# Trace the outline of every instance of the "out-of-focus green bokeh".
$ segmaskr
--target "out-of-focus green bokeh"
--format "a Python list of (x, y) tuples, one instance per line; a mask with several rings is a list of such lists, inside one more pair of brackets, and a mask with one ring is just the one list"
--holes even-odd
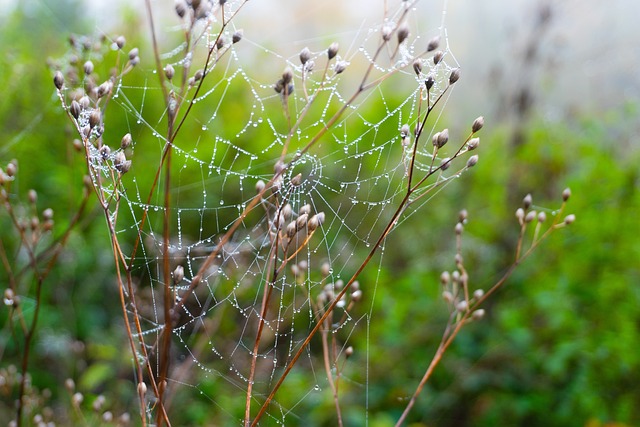
[[(486, 318), (465, 328), (425, 388), (409, 418), (410, 426), (630, 426), (640, 424), (640, 275), (640, 146), (637, 142), (638, 104), (622, 101), (608, 111), (576, 110), (561, 112), (562, 120), (550, 119), (534, 100), (525, 108), (516, 108), (517, 93), (505, 93), (502, 101), (514, 104), (508, 120), (495, 113), (482, 131), (479, 164), (403, 223), (387, 241), (381, 269), (364, 270), (360, 283), (378, 283), (375, 300), (362, 307), (363, 313), (372, 308), (373, 317), (349, 338), (356, 351), (349, 363), (362, 366), (341, 386), (342, 408), (346, 425), (390, 426), (395, 423), (437, 348), (448, 314), (440, 296), (439, 273), (454, 267), (455, 239), (453, 230), (460, 208), (469, 210), (463, 250), (473, 286), (486, 288), (501, 276), (512, 260), (518, 229), (514, 213), (524, 195), (531, 192), (535, 206), (556, 208), (566, 186), (573, 191), (567, 212), (576, 213), (577, 222), (551, 236), (488, 304)], [(98, 425), (101, 415), (90, 408), (97, 395), (105, 395), (108, 408), (116, 415), (129, 411), (136, 420), (137, 405), (133, 376), (119, 304), (111, 248), (101, 211), (91, 207), (71, 237), (55, 268), (45, 282), (39, 324), (30, 361), (31, 397), (42, 400), (34, 408), (51, 407), (60, 425)], [(10, 195), (12, 201), (25, 200), (28, 189), (37, 189), (39, 211), (49, 206), (55, 210), (54, 237), (64, 229), (82, 197), (84, 160), (72, 147), (73, 132), (55, 94), (48, 60), (65, 54), (68, 35), (94, 30), (84, 26), (79, 3), (69, 1), (55, 9), (19, 7), (1, 23), (0, 100), (0, 168), (16, 158), (20, 169)], [(202, 379), (197, 388), (186, 387), (174, 404), (175, 425), (230, 425), (231, 416), (244, 408), (244, 393), (231, 394), (217, 378)], [(22, 336), (13, 334), (8, 307), (1, 306), (0, 319), (0, 420), (12, 419), (17, 390), (14, 369), (21, 364)], [(304, 399), (287, 419), (287, 425), (335, 426), (332, 397), (326, 384), (323, 392)], [(148, 48), (142, 58), (151, 61), (143, 14), (132, 11), (124, 15), (121, 30), (130, 44)], [(277, 398), (282, 404), (293, 405), (300, 400), (296, 385), (305, 383), (304, 373), (294, 371)], [(17, 236), (3, 208), (0, 212), (0, 237), (8, 255), (17, 251)], [(463, 135), (472, 120), (445, 109), (439, 125)], [(82, 416), (72, 410), (71, 396), (63, 384), (70, 377), (86, 396)], [(24, 316), (30, 320), (34, 288), (27, 276), (20, 287)], [(230, 105), (241, 110), (245, 95), (238, 93)], [(520, 87), (544, 98), (544, 87)], [(478, 84), (461, 79), (455, 91), (464, 93), (466, 85)], [(2, 290), (8, 285), (4, 266), (0, 271)], [(118, 123), (125, 133), (133, 128), (129, 122)], [(146, 77), (133, 72), (129, 82)], [(149, 114), (159, 114), (148, 101)], [(229, 121), (236, 111), (227, 111)]]

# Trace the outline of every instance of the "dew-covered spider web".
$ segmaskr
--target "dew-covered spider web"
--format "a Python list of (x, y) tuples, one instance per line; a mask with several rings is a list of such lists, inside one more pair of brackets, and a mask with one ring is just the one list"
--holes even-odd
[[(247, 389), (251, 383), (251, 413), (254, 417), (299, 350), (300, 357), (260, 419), (267, 424), (308, 425), (310, 407), (325, 407), (327, 420), (335, 420), (335, 394), (341, 405), (356, 406), (366, 421), (369, 386), (369, 329), (377, 288), (386, 284), (378, 278), (385, 248), (384, 230), (398, 226), (464, 169), (464, 161), (440, 167), (459, 147), (444, 147), (434, 155), (433, 137), (450, 90), (450, 77), (458, 65), (448, 46), (444, 21), (446, 5), (414, 1), (361, 2), (363, 7), (376, 9), (376, 14), (364, 19), (354, 15), (348, 31), (323, 32), (321, 15), (318, 24), (296, 19), (293, 12), (258, 5), (254, 2), (235, 0), (192, 11), (186, 2), (185, 17), (156, 18), (159, 69), (154, 62), (152, 48), (142, 52), (140, 64), (114, 84), (99, 136), (112, 149), (108, 154), (93, 145), (87, 151), (95, 165), (93, 182), (113, 198), (109, 208), (112, 229), (131, 267), (135, 297), (125, 292), (130, 323), (137, 317), (142, 335), (132, 326), (134, 339), (143, 339), (152, 368), (160, 371), (163, 332), (166, 327), (165, 220), (168, 216), (168, 246), (172, 337), (166, 388), (167, 405), (175, 411), (182, 399), (199, 399), (210, 407), (213, 425), (242, 425)], [(412, 193), (396, 222), (388, 227), (406, 198), (410, 174), (414, 185), (436, 168), (431, 177)], [(297, 30), (270, 41), (267, 37), (281, 21)], [(304, 341), (333, 302), (335, 307), (307, 346)], [(176, 137), (169, 142), (167, 120), (177, 104)], [(121, 150), (131, 162), (121, 180), (112, 177), (123, 167), (116, 155)], [(165, 75), (162, 83), (173, 105), (167, 109), (158, 77), (172, 68), (171, 81)], [(131, 133), (133, 144), (123, 150), (117, 145), (125, 132)], [(371, 254), (371, 260), (355, 283), (351, 280)], [(350, 289), (334, 304), (334, 299), (348, 283)], [(91, 118), (85, 112), (79, 117), (80, 127)], [(166, 163), (172, 170), (167, 191)], [(159, 3), (153, 7), (171, 10), (173, 6)], [(273, 25), (268, 26), (266, 13), (274, 15)], [(142, 242), (132, 257), (137, 237)], [(152, 412), (155, 402), (149, 397), (148, 408)], [(431, 107), (429, 119), (420, 125)], [(354, 342), (356, 334), (367, 338)]]

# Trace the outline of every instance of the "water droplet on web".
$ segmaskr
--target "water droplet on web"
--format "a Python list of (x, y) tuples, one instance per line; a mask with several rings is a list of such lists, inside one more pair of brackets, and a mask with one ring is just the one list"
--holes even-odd
[(321, 387), (319, 385), (315, 385), (314, 388), (315, 391), (321, 391)]
[(203, 125), (201, 129), (203, 130), (201, 131), (206, 131), (207, 130), (207, 126), (205, 125)]
[(220, 200), (220, 205), (224, 205), (224, 201), (222, 200)]

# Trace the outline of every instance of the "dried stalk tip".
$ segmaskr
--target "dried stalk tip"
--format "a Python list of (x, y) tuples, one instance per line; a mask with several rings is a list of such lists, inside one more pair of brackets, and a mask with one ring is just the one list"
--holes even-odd
[(460, 76), (460, 69), (458, 68), (456, 68), (452, 70), (449, 78), (449, 84), (451, 85), (455, 83), (459, 80)]
[(532, 198), (531, 194), (527, 194), (523, 199), (523, 206), (525, 210), (530, 208), (532, 204)]
[(327, 51), (328, 59), (330, 60), (334, 58), (337, 54), (339, 48), (339, 44), (337, 42), (333, 42), (329, 47)]
[(571, 192), (570, 188), (566, 188), (562, 193), (562, 198), (565, 203), (571, 196)]
[(311, 52), (309, 48), (308, 47), (304, 47), (306, 48), (303, 48), (299, 55), (299, 58), (302, 65), (306, 64), (307, 62), (311, 57)]
[(56, 71), (54, 75), (54, 79), (53, 79), (55, 87), (59, 90), (61, 90), (64, 84), (64, 77), (61, 71)]
[(240, 29), (236, 31), (235, 31), (232, 36), (232, 43), (237, 43), (241, 41), (243, 37), (243, 31), (244, 30)]
[(468, 168), (470, 168), (476, 165), (478, 161), (478, 155), (472, 155), (468, 160), (466, 166)]
[(418, 58), (419, 59), (414, 60), (413, 65), (414, 72), (419, 76), (421, 72), (423, 67), (422, 60)]
[(440, 43), (440, 38), (438, 35), (430, 40), (427, 46), (427, 51), (430, 52), (438, 48), (438, 47)]
[(482, 129), (482, 128), (484, 125), (484, 120), (483, 116), (479, 116), (481, 117), (476, 118), (473, 123), (472, 126), (472, 133), (475, 133)]
[(565, 217), (564, 222), (565, 225), (569, 225), (573, 223), (576, 219), (576, 217), (574, 214), (570, 214)]
[(400, 25), (397, 30), (397, 39), (399, 44), (403, 43), (408, 37), (410, 32), (409, 25), (405, 22)]

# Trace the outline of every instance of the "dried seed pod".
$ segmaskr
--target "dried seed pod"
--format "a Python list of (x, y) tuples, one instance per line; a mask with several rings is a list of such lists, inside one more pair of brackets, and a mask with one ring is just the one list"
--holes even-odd
[(468, 302), (465, 300), (460, 300), (456, 305), (456, 310), (459, 312), (463, 312), (468, 310)]
[(282, 76), (282, 80), (283, 86), (285, 86), (289, 84), (293, 79), (293, 72), (291, 68), (289, 67), (287, 67), (283, 72)]
[(49, 208), (48, 208), (43, 211), (42, 216), (44, 220), (52, 220), (53, 218), (54, 213), (53, 209)]
[(64, 77), (61, 71), (60, 72), (59, 70), (55, 72), (53, 81), (55, 86), (58, 90), (61, 90), (64, 84)]
[(473, 295), (475, 299), (479, 299), (483, 297), (484, 295), (484, 290), (482, 289), (476, 289), (473, 294)]
[(256, 183), (255, 188), (257, 193), (259, 193), (263, 191), (266, 185), (264, 181), (262, 180), (258, 180)]
[(531, 194), (527, 194), (523, 199), (523, 206), (525, 210), (530, 208), (532, 204), (532, 198)]
[(94, 66), (92, 62), (92, 61), (89, 60), (84, 63), (83, 68), (85, 74), (88, 75), (92, 74), (94, 70)]
[(518, 208), (515, 213), (515, 215), (521, 225), (524, 223), (524, 219), (525, 215), (524, 209), (520, 208)]
[(475, 320), (479, 320), (483, 318), (485, 314), (485, 310), (483, 309), (476, 309), (472, 314), (472, 318)]
[(101, 118), (101, 114), (99, 109), (94, 109), (91, 113), (89, 117), (89, 125), (92, 130), (96, 125), (100, 123)]
[(303, 229), (307, 225), (308, 215), (306, 212), (305, 214), (299, 215), (299, 216), (296, 221), (296, 229), (299, 230)]
[(118, 49), (122, 49), (124, 46), (126, 42), (126, 40), (124, 36), (121, 35), (116, 38), (115, 43)]
[(431, 75), (429, 75), (425, 80), (425, 86), (427, 90), (430, 90), (433, 86), (435, 84), (435, 80), (433, 76)]
[(171, 64), (167, 64), (164, 69), (165, 75), (168, 80), (172, 80), (172, 79), (174, 76), (175, 72), (174, 68)]
[(132, 61), (139, 56), (139, 50), (138, 48), (134, 48), (130, 50), (128, 54), (129, 60)]
[(468, 160), (466, 166), (468, 168), (470, 168), (476, 165), (478, 161), (478, 155), (472, 155)]
[(338, 74), (342, 73), (346, 68), (348, 64), (348, 62), (344, 61), (337, 61), (334, 68), (335, 73)]
[(571, 195), (571, 191), (570, 188), (567, 188), (563, 190), (562, 194), (562, 198), (565, 202), (569, 199)]
[(99, 86), (96, 90), (97, 97), (100, 98), (106, 95), (111, 91), (112, 85), (111, 81), (107, 80)]
[(30, 189), (28, 192), (28, 199), (30, 203), (35, 204), (37, 201), (37, 193), (34, 189)]
[(333, 42), (329, 47), (327, 51), (328, 59), (330, 60), (334, 58), (336, 56), (339, 49), (339, 45), (337, 42)]
[(438, 36), (436, 36), (429, 41), (427, 47), (427, 51), (430, 52), (438, 48), (440, 43), (440, 37)]
[(525, 222), (528, 223), (532, 222), (537, 216), (537, 212), (534, 210), (527, 212), (526, 216), (525, 217)]
[(179, 265), (174, 269), (173, 274), (173, 279), (175, 284), (177, 284), (181, 283), (184, 278), (184, 270), (183, 266)]
[(289, 239), (292, 239), (295, 235), (298, 230), (297, 228), (296, 221), (291, 221), (287, 226), (286, 230), (286, 234)]
[(478, 138), (473, 138), (467, 142), (467, 148), (470, 152), (471, 151), (475, 149), (479, 146), (480, 139)]
[(348, 358), (352, 356), (354, 351), (353, 347), (352, 346), (348, 346), (345, 350), (345, 356)]
[(414, 72), (419, 76), (422, 70), (423, 66), (422, 60), (418, 58), (414, 60), (413, 65)]
[(187, 7), (183, 0), (177, 0), (175, 4), (175, 10), (177, 14), (180, 18), (182, 18), (186, 15)]
[(294, 186), (299, 186), (302, 182), (302, 175), (303, 174), (299, 173), (291, 179), (291, 184)]
[(442, 60), (444, 56), (444, 52), (442, 51), (438, 51), (434, 54), (433, 59), (434, 65), (435, 65), (439, 64)]
[(575, 221), (576, 217), (574, 214), (570, 214), (565, 217), (564, 222), (565, 225), (569, 225), (573, 223)]
[(409, 136), (410, 132), (410, 128), (408, 124), (404, 124), (401, 128), (400, 133), (402, 138)]
[(225, 40), (223, 36), (221, 35), (218, 39), (216, 43), (216, 48), (219, 50), (223, 49), (225, 45)]
[(72, 116), (76, 119), (78, 119), (80, 115), (81, 111), (81, 107), (79, 103), (77, 101), (73, 100), (71, 103), (70, 108), (70, 110), (69, 110)]
[(103, 160), (107, 160), (109, 157), (111, 153), (111, 149), (107, 145), (103, 145), (100, 149), (99, 152), (102, 159)]
[(310, 214), (311, 210), (311, 206), (309, 204), (305, 204), (299, 209), (299, 213), (300, 215), (307, 214), (307, 215)]
[(455, 226), (455, 234), (457, 235), (461, 235), (464, 229), (464, 227), (462, 223), (457, 223)]
[(128, 133), (124, 135), (121, 141), (121, 149), (123, 149), (123, 150), (127, 148), (131, 145), (132, 141), (132, 138), (130, 133)]
[(355, 291), (351, 293), (351, 300), (355, 302), (357, 302), (361, 300), (362, 296), (362, 291), (360, 290), (355, 290)]
[(447, 170), (450, 167), (451, 163), (451, 159), (450, 157), (446, 157), (442, 159), (440, 165), (440, 169), (443, 171)]
[(82, 108), (83, 109), (88, 109), (90, 106), (90, 102), (91, 102), (89, 97), (85, 95), (86, 96), (82, 96), (78, 102)]
[(544, 212), (539, 212), (537, 218), (538, 222), (542, 223), (546, 221), (546, 213)]
[(444, 129), (444, 130), (436, 134), (438, 138), (433, 137), (435, 138), (434, 145), (439, 148), (443, 147), (448, 142), (449, 138), (449, 133), (448, 129)]
[(382, 37), (385, 42), (390, 40), (393, 32), (393, 26), (389, 24), (387, 24), (383, 26), (381, 30)]
[(311, 57), (311, 52), (308, 47), (306, 47), (302, 49), (299, 55), (299, 58), (302, 65), (306, 64)]
[(450, 273), (447, 271), (443, 271), (440, 276), (440, 281), (443, 286), (445, 286), (449, 284), (451, 279)]
[(479, 116), (481, 117), (476, 118), (473, 123), (472, 126), (472, 133), (475, 133), (482, 129), (482, 128), (484, 125), (484, 120), (483, 116)]
[(463, 224), (466, 223), (468, 217), (468, 213), (466, 209), (464, 209), (459, 212), (458, 221)]
[(403, 43), (408, 37), (410, 33), (410, 29), (408, 24), (404, 21), (397, 29), (397, 39), (399, 44)]
[(309, 219), (307, 226), (309, 230), (309, 231), (313, 231), (323, 224), (325, 219), (325, 215), (324, 212), (320, 212)]
[(449, 84), (451, 85), (455, 83), (459, 80), (460, 76), (460, 69), (458, 68), (456, 68), (452, 70), (449, 78)]
[(196, 71), (193, 77), (196, 82), (202, 79), (204, 75), (204, 71), (201, 69), (200, 69)]
[(243, 37), (243, 30), (241, 29), (239, 29), (233, 33), (232, 38), (232, 43), (237, 43), (241, 41)]

